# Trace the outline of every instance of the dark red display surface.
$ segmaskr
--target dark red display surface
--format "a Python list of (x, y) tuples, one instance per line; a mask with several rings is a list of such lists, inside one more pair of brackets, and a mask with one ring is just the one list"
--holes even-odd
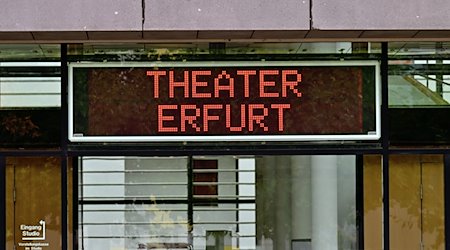
[[(363, 124), (363, 92), (364, 74), (361, 66), (307, 66), (251, 67), (222, 67), (150, 68), (146, 67), (76, 68), (75, 74), (80, 70), (85, 73), (87, 94), (86, 126), (79, 130), (75, 125), (74, 133), (90, 136), (198, 136), (221, 135), (227, 136), (240, 135), (301, 135), (356, 134), (366, 133)], [(77, 105), (77, 99), (74, 103), (74, 112), (79, 112)]]

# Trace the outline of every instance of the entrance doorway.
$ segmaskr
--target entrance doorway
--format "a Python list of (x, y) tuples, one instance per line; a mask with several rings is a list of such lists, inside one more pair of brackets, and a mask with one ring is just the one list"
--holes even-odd
[(52, 250), (56, 250), (61, 249), (61, 173), (60, 169), (61, 163), (60, 158), (54, 157), (7, 157), (6, 162), (6, 249), (29, 250), (33, 249)]
[(390, 211), (391, 249), (426, 249), (443, 250), (445, 246), (444, 213), (444, 188), (443, 155), (391, 155), (390, 160)]
[[(444, 164), (442, 155), (389, 155), (389, 190), (390, 244), (391, 249), (445, 249), (445, 223), (444, 194)], [(382, 249), (382, 207), (382, 177), (381, 156), (364, 156), (364, 249)]]

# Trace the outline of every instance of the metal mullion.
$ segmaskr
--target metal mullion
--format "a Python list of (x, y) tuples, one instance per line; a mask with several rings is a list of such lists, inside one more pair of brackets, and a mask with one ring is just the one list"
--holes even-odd
[[(246, 208), (242, 209), (238, 208), (203, 208), (199, 207), (201, 208), (195, 208), (195, 212), (213, 212), (234, 211), (254, 211), (257, 209), (253, 208)], [(129, 212), (144, 211), (146, 212), (151, 211), (147, 208), (143, 209), (119, 209), (115, 210), (111, 209), (85, 209), (82, 211), (87, 212), (93, 212), (91, 213), (98, 212), (104, 213), (107, 212)], [(163, 211), (180, 212), (184, 212), (188, 210), (186, 209), (181, 209), (173, 208), (167, 209), (159, 208), (159, 210)], [(94, 205), (96, 204), (92, 204), (90, 205)], [(135, 205), (139, 205), (141, 204), (137, 204)]]
[(450, 153), (448, 153), (444, 155), (444, 206), (445, 234), (445, 249), (450, 249)]
[(83, 184), (83, 187), (102, 186), (144, 186), (166, 185), (169, 186), (185, 186), (188, 184), (186, 183), (178, 183), (174, 182), (172, 183), (168, 182), (168, 183), (161, 182), (155, 183), (157, 182), (150, 182), (148, 183), (97, 183)]
[(390, 154), (449, 154), (450, 152), (450, 150), (447, 148), (390, 148), (389, 151)]
[(255, 185), (255, 183), (243, 182), (242, 183), (236, 182), (193, 182), (194, 185), (199, 186), (211, 186), (228, 185), (226, 186), (232, 185), (236, 186), (240, 185), (244, 185), (246, 186), (251, 185)]
[(194, 219), (193, 216), (194, 210), (193, 205), (194, 207), (193, 201), (194, 203), (193, 192), (193, 177), (194, 179), (193, 172), (193, 158), (191, 154), (188, 159), (187, 166), (188, 172), (187, 176), (188, 180), (188, 187), (187, 193), (188, 191), (188, 209), (187, 213), (188, 221), (188, 242), (192, 247), (193, 243), (193, 229), (194, 231), (193, 224)]
[(242, 196), (236, 195), (195, 195), (192, 197), (197, 198), (217, 198), (233, 199), (237, 198), (238, 200), (247, 199), (253, 199), (256, 197), (253, 195), (249, 195), (245, 196), (241, 195)]
[[(157, 234), (159, 235), (136, 235), (118, 236), (85, 236), (86, 239), (126, 239), (145, 238), (182, 238), (186, 236), (182, 235), (179, 235), (181, 236), (175, 235), (163, 235)], [(170, 249), (172, 249), (171, 247)]]
[(68, 111), (68, 100), (67, 93), (68, 79), (67, 56), (67, 44), (60, 44), (61, 55), (60, 59), (61, 65), (60, 64), (61, 74), (61, 131), (60, 146), (62, 150), (61, 169), (61, 234), (61, 238), (62, 250), (68, 250), (68, 185), (67, 181), (68, 165), (67, 153), (68, 143), (67, 139)]
[(389, 113), (388, 106), (388, 45), (387, 41), (382, 43), (381, 66), (381, 107), (381, 126), (382, 158), (382, 173), (383, 207), (383, 250), (390, 250), (390, 238), (389, 195), (389, 122), (388, 117)]
[(0, 156), (0, 246), (4, 246), (0, 248), (6, 249), (6, 180), (6, 158), (2, 156)]
[[(118, 160), (123, 160), (128, 159), (137, 160), (156, 159), (160, 160), (181, 159), (188, 159), (185, 155), (177, 156), (175, 158), (171, 155), (167, 156), (155, 155), (157, 156), (142, 156), (141, 157), (139, 153), (137, 157), (136, 154), (132, 155), (121, 155), (115, 154), (111, 159), (110, 155), (104, 155), (100, 153), (88, 156), (83, 155), (84, 159), (84, 161), (97, 160), (113, 161)], [(98, 150), (95, 152), (106, 152), (106, 150)]]
[(151, 199), (150, 200), (150, 195), (141, 195), (139, 196), (135, 195), (133, 196), (126, 196), (104, 197), (92, 196), (94, 197), (87, 196), (83, 197), (83, 202), (89, 201), (118, 201), (116, 202), (124, 201), (128, 201), (130, 202), (135, 201), (146, 202), (144, 201), (150, 202), (147, 204), (151, 204), (155, 202), (162, 201), (160, 202), (173, 201), (182, 201), (186, 200), (186, 196), (162, 196), (156, 197), (156, 201)]
[[(239, 172), (239, 159), (235, 159), (235, 178), (236, 182), (240, 183)], [(238, 222), (240, 220), (239, 207), (240, 204), (238, 203), (239, 199), (240, 198), (236, 198), (236, 211), (235, 215)], [(235, 195), (238, 196), (240, 195), (239, 185), (236, 185), (235, 191)], [(236, 232), (240, 232), (240, 228), (238, 223), (236, 226)], [(239, 237), (237, 237), (237, 243), (238, 247), (240, 243), (239, 241)], [(256, 185), (256, 183), (254, 183), (252, 184)]]
[(159, 224), (163, 225), (168, 224), (183, 224), (183, 226), (188, 222), (186, 221), (160, 221), (156, 222), (94, 222), (84, 223), (80, 225), (92, 226), (105, 225), (148, 225)]
[(67, 170), (68, 166), (66, 157), (62, 157), (60, 165), (61, 169), (61, 177), (60, 175), (61, 185), (61, 236), (62, 250), (67, 250), (68, 248), (68, 193), (68, 185), (67, 180), (68, 180), (67, 176), (68, 172)]
[[(5, 96), (49, 96), (60, 95), (60, 93), (55, 93), (51, 92), (51, 93), (44, 92), (40, 92), (38, 93), (3, 93), (0, 95)], [(55, 106), (51, 106), (49, 107), (53, 107)], [(27, 105), (26, 107), (28, 107)]]
[(192, 171), (195, 173), (211, 173), (232, 172), (240, 173), (245, 172), (255, 172), (252, 170), (243, 170), (225, 169), (222, 170), (218, 169), (196, 169)]
[(358, 236), (357, 241), (358, 245), (358, 249), (364, 249), (364, 160), (363, 155), (356, 155), (356, 211), (356, 218), (357, 234)]
[(207, 225), (218, 224), (225, 225), (232, 224), (237, 225), (242, 224), (240, 225), (249, 224), (256, 224), (256, 221), (248, 221), (244, 222), (236, 221), (203, 221), (199, 222), (194, 222), (194, 225)]
[[(256, 202), (254, 198), (252, 199), (248, 198), (250, 199), (243, 199), (235, 200), (237, 199), (220, 200), (214, 199), (214, 203), (217, 204), (253, 204)], [(197, 206), (198, 203), (199, 205), (206, 204), (210, 204), (211, 202), (210, 198), (204, 198), (200, 199), (195, 199), (194, 202)]]
[[(79, 170), (81, 174), (79, 174), (79, 183), (77, 183), (77, 189), (78, 189), (80, 193), (79, 197), (81, 197), (81, 199), (84, 199), (84, 195), (83, 188), (78, 187), (78, 185), (82, 186), (84, 181), (83, 180), (83, 173), (82, 175), (83, 169), (83, 159), (80, 155), (80, 157), (75, 157), (73, 158), (77, 158), (79, 164), (78, 165)], [(78, 221), (82, 223), (84, 222), (84, 213), (83, 208), (84, 210), (84, 204), (81, 202), (80, 198), (77, 197), (79, 206), (78, 205), (77, 214), (79, 209), (80, 210), (79, 213), (80, 213), (80, 217)], [(82, 249), (84, 249), (84, 239), (85, 241), (84, 229), (85, 228), (81, 227), (81, 232), (78, 232), (82, 235), (80, 235), (81, 241), (81, 245), (79, 245), (79, 248), (74, 248), (73, 250), (81, 248)]]
[(212, 209), (204, 208), (205, 209), (200, 208), (196, 208), (195, 211), (198, 212), (216, 212), (233, 211), (244, 211), (251, 212), (256, 210), (255, 208), (251, 209), (247, 209), (233, 208), (210, 208)]
[(140, 155), (144, 157), (165, 156), (184, 156), (188, 154), (200, 153), (206, 156), (210, 155), (214, 156), (221, 155), (225, 156), (230, 155), (344, 155), (367, 154), (382, 154), (383, 150), (378, 146), (378, 142), (373, 142), (372, 147), (367, 147), (367, 145), (358, 145), (358, 147), (346, 148), (345, 145), (340, 145), (336, 148), (322, 148), (317, 145), (311, 145), (307, 147), (297, 146), (294, 144), (288, 147), (284, 145), (274, 145), (252, 148), (247, 145), (245, 148), (237, 147), (234, 145), (226, 146), (225, 144), (223, 148), (205, 147), (188, 147), (178, 148), (179, 145), (153, 148), (151, 147), (138, 147), (130, 148), (126, 146), (122, 146), (120, 150), (114, 148), (109, 146), (107, 149), (99, 149), (96, 147), (83, 146), (70, 148), (68, 152), (69, 156), (118, 156), (116, 155), (131, 156)]
[(175, 173), (187, 173), (187, 171), (186, 170), (172, 169), (167, 169), (165, 170), (134, 170), (116, 171), (85, 171), (82, 173), (87, 174), (96, 174), (115, 173)]
[(79, 176), (78, 167), (78, 158), (73, 156), (72, 161), (72, 249), (74, 250), (79, 249), (78, 239), (79, 227), (78, 229), (79, 225), (78, 219), (79, 219), (78, 213), (79, 205), (78, 200), (79, 202), (79, 191), (78, 180), (79, 182), (78, 174)]
[[(147, 212), (152, 211), (152, 210), (148, 208), (136, 209), (131, 209), (127, 208), (129, 209), (119, 209), (115, 210), (111, 209), (84, 209), (83, 211), (86, 213), (105, 213), (112, 212), (110, 213), (123, 212)], [(188, 210), (186, 209), (182, 209), (172, 208), (164, 209), (159, 207), (158, 210), (159, 211), (181, 212), (185, 212)], [(222, 210), (225, 211), (229, 211), (227, 210)], [(139, 205), (141, 204), (137, 204), (135, 205)]]

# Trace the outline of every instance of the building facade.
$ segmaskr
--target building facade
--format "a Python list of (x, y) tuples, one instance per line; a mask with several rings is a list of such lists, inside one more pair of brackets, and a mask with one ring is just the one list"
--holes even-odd
[(450, 3), (442, 0), (422, 1), (334, 1), (324, 0), (292, 1), (207, 1), (201, 0), (163, 1), (145, 0), (118, 1), (62, 1), (48, 0), (37, 2), (4, 0), (0, 12), (0, 177), (0, 244), (5, 249), (49, 250), (54, 249), (230, 249), (315, 249), (450, 249), (450, 190), (450, 104), (450, 19), (445, 16)]

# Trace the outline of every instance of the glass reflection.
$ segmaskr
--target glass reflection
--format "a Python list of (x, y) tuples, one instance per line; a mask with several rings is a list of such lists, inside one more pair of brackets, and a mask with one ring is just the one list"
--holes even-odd
[(269, 156), (247, 157), (223, 156), (199, 157), (84, 157), (81, 162), (81, 209), (80, 220), (81, 232), (80, 245), (85, 249), (143, 249), (166, 248), (195, 249), (306, 249), (357, 249), (355, 161), (355, 156)]
[(449, 43), (435, 42), (437, 43), (389, 43), (390, 52), (389, 53), (389, 105), (392, 107), (410, 107), (433, 106), (448, 106), (450, 101), (450, 60), (446, 60), (450, 50)]

